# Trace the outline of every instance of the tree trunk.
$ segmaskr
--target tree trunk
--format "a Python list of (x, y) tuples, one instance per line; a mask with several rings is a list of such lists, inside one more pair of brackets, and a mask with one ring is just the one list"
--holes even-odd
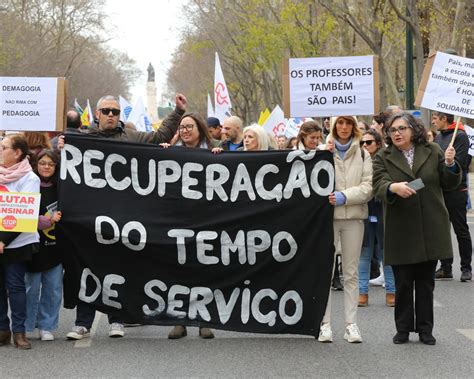
[[(450, 47), (454, 49), (461, 55), (462, 45), (461, 46), (462, 35), (465, 28), (470, 24), (464, 24), (465, 16), (464, 18), (465, 2), (462, 0), (457, 1), (455, 17), (453, 24), (453, 31), (452, 31)], [(472, 34), (472, 30), (469, 29), (471, 33), (465, 33), (468, 34)], [(472, 23), (472, 18), (471, 21)]]

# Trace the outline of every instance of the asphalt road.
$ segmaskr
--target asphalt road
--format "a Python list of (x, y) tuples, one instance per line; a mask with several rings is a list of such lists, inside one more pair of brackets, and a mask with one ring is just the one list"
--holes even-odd
[[(188, 337), (178, 340), (167, 340), (169, 327), (146, 326), (126, 329), (126, 337), (119, 339), (109, 339), (107, 318), (99, 313), (93, 326), (92, 337), (81, 341), (67, 341), (65, 336), (74, 324), (75, 311), (62, 309), (59, 328), (55, 333), (56, 341), (44, 342), (32, 338), (33, 350), (21, 351), (12, 346), (0, 347), (0, 378), (83, 378), (170, 377), (259, 377), (387, 378), (474, 378), (474, 282), (464, 283), (459, 282), (459, 256), (455, 245), (454, 281), (436, 282), (435, 297), (435, 323), (434, 334), (437, 339), (437, 346), (427, 346), (420, 343), (416, 335), (411, 334), (410, 343), (403, 345), (394, 345), (391, 340), (395, 332), (392, 309), (385, 306), (385, 291), (380, 287), (371, 287), (369, 293), (369, 307), (359, 308), (358, 322), (364, 341), (360, 344), (350, 344), (343, 340), (344, 327), (343, 310), (343, 292), (334, 292), (332, 318), (334, 340), (333, 344), (323, 344), (311, 337), (284, 335), (276, 336), (217, 331), (215, 340), (204, 340), (197, 337), (197, 328), (188, 328)], [(474, 229), (474, 212), (470, 212), (469, 219), (472, 236)], [(474, 174), (470, 175), (472, 189), (474, 189)]]
[[(108, 325), (106, 316), (96, 317), (92, 338), (77, 342), (65, 340), (65, 336), (74, 323), (75, 311), (62, 309), (59, 330), (55, 331), (56, 341), (44, 342), (32, 338), (33, 349), (29, 351), (20, 351), (11, 346), (0, 348), (0, 378), (25, 377), (46, 378), (57, 377), (78, 378), (101, 377), (105, 378), (130, 377), (313, 377), (336, 378), (349, 377), (398, 378), (453, 378), (474, 377), (474, 282), (460, 283), (459, 278), (458, 255), (456, 250), (455, 254), (454, 281), (436, 282), (435, 299), (435, 325), (434, 334), (438, 341), (437, 346), (427, 346), (420, 343), (414, 334), (410, 335), (411, 342), (405, 345), (394, 345), (391, 340), (394, 333), (393, 309), (385, 306), (384, 290), (380, 287), (371, 287), (369, 293), (369, 307), (359, 308), (358, 321), (364, 340), (363, 344), (350, 344), (343, 340), (343, 292), (333, 292), (333, 321), (334, 343), (322, 344), (312, 337), (290, 336), (274, 336), (217, 331), (215, 340), (203, 340), (198, 337), (196, 328), (188, 328), (188, 337), (178, 340), (167, 340), (167, 334), (170, 328), (151, 326), (127, 328), (125, 337), (120, 339), (108, 338)], [(469, 217), (472, 232), (474, 228), (474, 214)]]

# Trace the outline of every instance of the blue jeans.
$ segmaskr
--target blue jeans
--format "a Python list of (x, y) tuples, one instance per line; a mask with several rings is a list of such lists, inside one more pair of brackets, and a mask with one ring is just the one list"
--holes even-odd
[(26, 331), (31, 332), (36, 328), (43, 330), (51, 331), (57, 329), (59, 315), (62, 299), (63, 273), (63, 266), (60, 264), (44, 272), (28, 273), (26, 275), (27, 310)]
[[(367, 223), (366, 225), (368, 236), (368, 246), (362, 246), (361, 255), (359, 265), (359, 294), (368, 294), (370, 273), (371, 260), (374, 253), (375, 252), (378, 262), (383, 264), (383, 250), (382, 246), (383, 242), (383, 237), (377, 231), (377, 223)], [(387, 293), (395, 293), (395, 285), (393, 272), (391, 266), (384, 266), (383, 267), (385, 279), (385, 287)]]
[(0, 331), (5, 331), (10, 330), (10, 320), (8, 316), (8, 300), (9, 300), (11, 311), (11, 330), (15, 333), (21, 333), (25, 332), (26, 309), (26, 294), (25, 281), (26, 263), (6, 263), (0, 266)]

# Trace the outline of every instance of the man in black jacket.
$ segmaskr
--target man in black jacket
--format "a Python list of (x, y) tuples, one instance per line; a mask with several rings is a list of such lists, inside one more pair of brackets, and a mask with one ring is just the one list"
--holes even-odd
[[(180, 120), (186, 109), (187, 100), (183, 94), (177, 94), (175, 99), (176, 103), (176, 108), (163, 121), (162, 125), (157, 131), (149, 132), (142, 132), (126, 128), (123, 123), (119, 120), (120, 114), (120, 104), (117, 98), (109, 95), (103, 97), (98, 101), (95, 115), (97, 120), (97, 126), (87, 130), (85, 134), (101, 138), (108, 138), (120, 141), (136, 142), (154, 144), (165, 143), (169, 143), (176, 132), (178, 128)], [(95, 316), (95, 310), (85, 302), (79, 301), (76, 308), (76, 318), (75, 325), (66, 337), (70, 340), (78, 340), (90, 336), (90, 332)], [(124, 330), (123, 321), (111, 313), (108, 316), (110, 326), (109, 337), (115, 338), (124, 336)], [(58, 148), (63, 149), (67, 134), (58, 138)]]
[[(462, 168), (462, 181), (458, 188), (453, 191), (443, 192), (446, 207), (448, 211), (450, 220), (457, 238), (461, 263), (461, 282), (471, 281), (472, 277), (472, 269), (471, 265), (472, 255), (472, 243), (467, 220), (467, 203), (468, 197), (467, 178), (467, 174), (471, 159), (468, 154), (470, 145), (468, 137), (464, 129), (463, 125), (460, 124), (453, 145), (456, 152), (456, 159), (460, 164)], [(454, 121), (454, 116), (440, 112), (432, 112), (432, 124), (439, 132), (434, 141), (445, 151), (451, 142), (456, 124)], [(453, 259), (441, 260), (441, 267), (436, 271), (435, 278), (438, 280), (449, 280), (453, 279), (452, 270)]]

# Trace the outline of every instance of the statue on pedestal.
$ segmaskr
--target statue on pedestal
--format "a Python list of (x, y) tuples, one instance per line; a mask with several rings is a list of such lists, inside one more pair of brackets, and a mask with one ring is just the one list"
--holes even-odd
[(149, 63), (149, 65), (147, 69), (148, 73), (148, 82), (155, 82), (155, 72), (153, 67), (151, 63)]

